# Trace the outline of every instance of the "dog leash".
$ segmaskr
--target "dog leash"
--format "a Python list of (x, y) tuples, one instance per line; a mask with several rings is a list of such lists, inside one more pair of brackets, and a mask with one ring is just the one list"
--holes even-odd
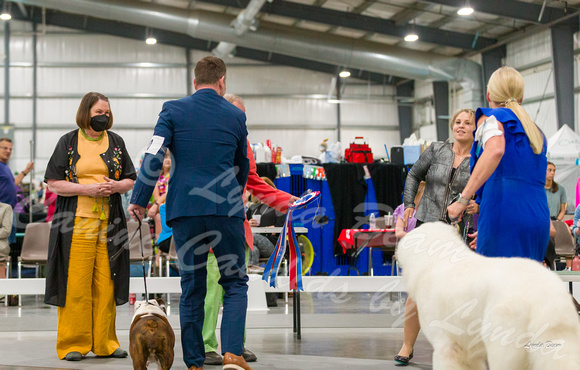
[[(117, 253), (110, 257), (110, 261), (113, 261), (117, 259), (123, 251), (125, 249), (129, 249), (128, 247), (135, 237), (138, 231), (140, 231), (140, 227), (139, 228), (139, 230), (135, 230), (135, 231), (129, 240), (121, 247)], [(139, 226), (141, 225), (141, 222), (139, 222)]]
[(142, 267), (144, 280), (145, 300), (149, 305), (149, 298), (147, 289), (146, 278), (144, 255), (143, 243), (142, 230), (142, 222), (140, 218), (139, 218), (136, 213), (133, 209), (133, 213), (138, 222), (138, 228), (140, 236), (140, 248), (142, 260)]
[(147, 304), (150, 304), (148, 294), (146, 280), (146, 276), (144, 260), (143, 244), (142, 231), (142, 222), (134, 210), (133, 213), (138, 222), (138, 230), (136, 230), (126, 243), (121, 247), (117, 253), (110, 257), (110, 261), (116, 260), (120, 255), (130, 244), (134, 239), (138, 231), (139, 232), (140, 238), (140, 247), (142, 259), (142, 266), (144, 281), (144, 285), (146, 300)]
[(463, 234), (462, 236), (465, 243), (468, 244), (467, 241), (469, 234), (469, 228), (471, 227), (471, 223), (468, 219), (468, 221), (466, 221), (464, 227)]

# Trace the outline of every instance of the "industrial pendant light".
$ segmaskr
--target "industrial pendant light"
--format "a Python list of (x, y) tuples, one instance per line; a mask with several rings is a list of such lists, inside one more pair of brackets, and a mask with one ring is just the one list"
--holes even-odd
[(419, 38), (415, 31), (415, 19), (413, 19), (411, 30), (411, 32), (407, 34), (404, 38), (405, 41), (408, 42), (414, 42), (418, 40)]
[(470, 6), (469, 1), (470, 0), (467, 0), (464, 6), (465, 7), (463, 7), (457, 11), (457, 14), (461, 16), (466, 16), (470, 15), (474, 13), (474, 9)]

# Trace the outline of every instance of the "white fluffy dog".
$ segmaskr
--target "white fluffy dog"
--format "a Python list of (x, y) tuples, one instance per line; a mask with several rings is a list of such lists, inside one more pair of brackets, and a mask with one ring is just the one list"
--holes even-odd
[(580, 321), (569, 294), (559, 277), (534, 260), (519, 258), (487, 258), (473, 252), (465, 245), (454, 227), (439, 222), (425, 224), (406, 235), (398, 245), (397, 257), (402, 267), (407, 290), (417, 304), (421, 327), (434, 348), (432, 368), (446, 370), (465, 369), (490, 369), (538, 369), (580, 369)]

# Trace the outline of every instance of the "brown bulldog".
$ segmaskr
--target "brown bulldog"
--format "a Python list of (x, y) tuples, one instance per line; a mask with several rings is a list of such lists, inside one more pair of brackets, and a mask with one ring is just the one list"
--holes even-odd
[(158, 298), (157, 300), (139, 301), (135, 303), (135, 311), (130, 330), (130, 337), (129, 352), (132, 359), (134, 369), (139, 370), (147, 369), (148, 363), (157, 363), (159, 370), (167, 370), (171, 368), (174, 358), (174, 351), (175, 337), (174, 332), (167, 319), (164, 300)]

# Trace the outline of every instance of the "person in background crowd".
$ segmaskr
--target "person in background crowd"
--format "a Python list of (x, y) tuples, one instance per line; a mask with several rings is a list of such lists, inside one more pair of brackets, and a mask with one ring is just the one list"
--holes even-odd
[(160, 213), (160, 206), (166, 202), (166, 196), (168, 183), (171, 170), (171, 156), (169, 151), (167, 151), (164, 158), (161, 174), (160, 174), (155, 187), (153, 194), (154, 201), (148, 211), (147, 215), (150, 219), (154, 219), (155, 227), (156, 240), (158, 239), (162, 229)]
[(551, 220), (558, 220), (562, 221), (565, 215), (567, 206), (567, 200), (566, 191), (564, 187), (558, 185), (554, 180), (556, 169), (555, 165), (551, 162), (548, 162), (546, 175), (545, 186), (545, 190), (548, 202), (548, 204)]
[[(13, 177), (7, 165), (9, 159), (10, 159), (13, 149), (12, 140), (5, 137), (0, 139), (0, 168), (3, 168), (0, 171), (0, 175), (4, 175), (7, 167), (10, 174), (10, 178), (12, 179), (15, 186), (19, 186), (24, 177), (28, 175), (34, 168), (34, 162), (29, 162), (24, 170), (19, 173), (16, 177)], [(0, 177), (0, 179), (4, 180), (4, 177)], [(1, 183), (4, 184), (4, 182)]]
[(555, 242), (556, 230), (553, 224), (551, 222), (550, 224), (550, 233), (549, 240), (546, 252), (543, 263), (544, 265), (545, 266), (552, 270), (555, 270), (555, 260), (557, 256), (555, 250)]
[(580, 205), (578, 205), (575, 210), (573, 221), (572, 234), (575, 238), (578, 246), (578, 244), (580, 240)]
[(394, 211), (393, 216), (395, 219), (395, 234), (398, 240), (402, 238), (409, 232), (413, 230), (416, 226), (417, 220), (415, 217), (416, 211), (419, 205), (425, 189), (425, 181), (421, 181), (418, 188), (414, 201), (415, 205), (415, 213), (407, 219), (406, 227), (405, 225), (404, 212), (405, 208), (404, 203), (398, 206)]
[[(467, 183), (470, 175), (469, 166), (470, 149), (473, 142), (474, 112), (470, 109), (463, 109), (456, 112), (450, 122), (454, 142), (436, 142), (430, 145), (421, 155), (409, 172), (406, 182), (404, 194), (404, 210), (403, 228), (409, 228), (411, 217), (416, 217), (416, 227), (425, 222), (441, 221), (449, 222), (446, 210), (447, 206), (460, 192)], [(403, 346), (393, 359), (398, 363), (406, 366), (413, 357), (413, 348), (420, 329), (420, 325), (417, 313), (416, 303), (408, 297), (405, 309), (404, 338)], [(425, 189), (419, 205), (415, 201), (421, 181), (425, 181)], [(471, 200), (469, 214), (477, 213), (478, 207), (475, 202)], [(470, 216), (466, 223), (470, 223)]]
[[(268, 204), (264, 203), (257, 197), (252, 194), (250, 197), (250, 204), (246, 213), (252, 227), (266, 227), (271, 226), (282, 227), (286, 219), (283, 213), (279, 212), (276, 208), (271, 208)], [(259, 177), (262, 181), (273, 189), (277, 190), (275, 184), (268, 177)], [(260, 221), (255, 224), (252, 224), (251, 220), (255, 218), (253, 217), (258, 215)], [(258, 220), (257, 216), (254, 220)]]
[[(13, 176), (8, 164), (8, 162), (12, 154), (13, 148), (12, 140), (5, 137), (0, 139), (0, 202), (9, 204), (13, 209), (16, 205), (17, 201), (17, 187), (22, 181), (25, 176), (29, 174), (34, 167), (34, 162), (29, 162), (24, 170), (19, 173), (16, 177)], [(9, 239), (9, 244), (16, 243), (16, 220), (14, 215), (13, 217), (12, 230)]]
[(107, 96), (91, 91), (83, 97), (77, 111), (76, 122), (79, 128), (61, 136), (47, 166), (45, 180), (51, 191), (57, 194), (56, 209), (51, 227), (46, 275), (45, 303), (58, 306), (57, 356), (68, 361), (79, 361), (91, 350), (95, 355), (122, 358), (127, 356), (127, 352), (120, 348), (115, 329), (116, 306), (128, 302), (129, 284), (129, 250), (122, 247), (127, 241), (127, 226), (120, 195), (132, 188), (136, 176), (134, 168), (122, 138), (110, 130), (113, 124), (113, 117)]
[(162, 230), (158, 237), (157, 244), (159, 250), (165, 253), (169, 253), (170, 249), (173, 232), (171, 228), (166, 224), (166, 205), (164, 202), (159, 208), (160, 223)]
[(48, 207), (46, 222), (51, 222), (53, 218), (55, 212), (56, 202), (57, 195), (49, 190), (50, 189), (46, 188), (44, 194), (44, 200), (43, 204)]

